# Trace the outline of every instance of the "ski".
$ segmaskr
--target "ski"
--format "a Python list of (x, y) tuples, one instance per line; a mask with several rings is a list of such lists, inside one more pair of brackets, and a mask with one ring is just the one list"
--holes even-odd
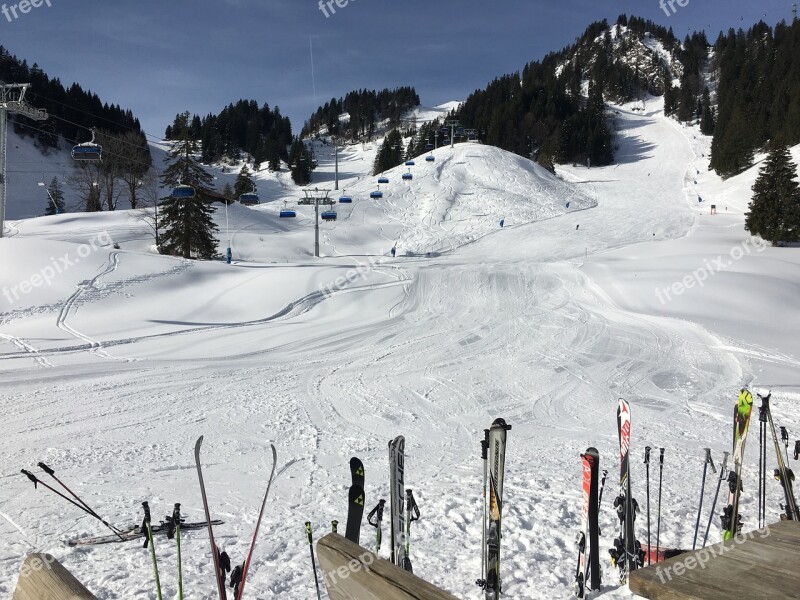
[(753, 396), (747, 389), (742, 389), (734, 409), (733, 446), (733, 457), (734, 467), (729, 473), (728, 479), (729, 489), (728, 502), (721, 517), (723, 531), (722, 540), (730, 540), (740, 530), (739, 500), (742, 488), (741, 482), (742, 466), (747, 435), (752, 414)]
[(254, 531), (251, 544), (248, 553), (244, 562), (241, 566), (241, 577), (236, 589), (235, 596), (236, 600), (241, 600), (243, 594), (248, 573), (256, 543), (266, 504), (272, 483), (274, 478), (277, 461), (277, 453), (274, 445), (270, 444), (272, 459), (272, 467)]
[(488, 494), (489, 499), (488, 522), (483, 524), (487, 531), (486, 538), (486, 579), (483, 583), (486, 600), (499, 600), (502, 587), (500, 571), (500, 556), (503, 503), (503, 490), (507, 433), (512, 428), (502, 419), (496, 419), (491, 426), (489, 436), (488, 461), (489, 471)]
[[(75, 546), (98, 545), (112, 543), (118, 543), (132, 541), (140, 539), (146, 536), (146, 532), (137, 525), (125, 530), (121, 530), (119, 534), (91, 537), (70, 539), (65, 542), (68, 546), (74, 547)], [(181, 523), (180, 527), (183, 532), (191, 530), (198, 530), (207, 528), (208, 524), (205, 520), (200, 522)], [(152, 526), (152, 531), (155, 536), (162, 534), (169, 535), (170, 524), (165, 521), (158, 525)], [(211, 525), (220, 525), (225, 522), (221, 520), (214, 520)]]
[(397, 566), (402, 568), (405, 562), (405, 546), (403, 539), (405, 528), (405, 516), (404, 506), (405, 494), (404, 471), (404, 452), (405, 440), (402, 435), (389, 442), (390, 499), (391, 560)]
[(623, 399), (620, 399), (617, 412), (618, 431), (620, 446), (620, 489), (619, 494), (614, 503), (620, 522), (620, 537), (614, 540), (614, 547), (609, 551), (613, 563), (620, 569), (620, 583), (626, 583), (628, 574), (640, 566), (642, 552), (635, 538), (634, 529), (634, 523), (638, 506), (631, 493), (630, 467), (629, 457), (631, 430), (631, 412), (629, 403)]
[[(794, 479), (794, 475), (791, 469), (787, 467), (782, 454), (779, 441), (770, 408), (769, 401), (771, 397), (771, 393), (764, 397), (759, 395), (766, 410), (768, 421), (772, 434), (776, 451), (778, 468), (774, 472), (775, 479), (780, 482), (784, 492), (785, 502), (783, 506), (786, 518), (790, 520), (800, 521), (800, 513), (793, 493), (792, 482)], [(785, 433), (785, 437), (788, 456), (788, 433), (785, 428), (782, 428)]]
[(575, 579), (575, 594), (577, 598), (585, 598), (586, 594), (586, 582), (588, 577), (589, 564), (587, 560), (587, 540), (589, 532), (589, 515), (591, 488), (591, 479), (592, 471), (591, 458), (585, 454), (581, 454), (582, 480), (582, 496), (581, 525), (577, 538), (578, 550), (578, 558)]
[(345, 538), (357, 544), (360, 544), (360, 533), (363, 516), (365, 501), (364, 485), (365, 481), (365, 473), (363, 464), (360, 459), (353, 457), (350, 461), (350, 467), (352, 483), (349, 489), (348, 500), (348, 514)]
[[(225, 585), (225, 566), (222, 559), (222, 555), (214, 539), (212, 523), (204, 482), (200, 460), (200, 450), (203, 440), (202, 434), (196, 442), (195, 449), (195, 459), (199, 482), (211, 547), (211, 552), (214, 565), (214, 571), (220, 600), (227, 600)], [(227, 564), (228, 570), (230, 569), (229, 560), (226, 560)]]

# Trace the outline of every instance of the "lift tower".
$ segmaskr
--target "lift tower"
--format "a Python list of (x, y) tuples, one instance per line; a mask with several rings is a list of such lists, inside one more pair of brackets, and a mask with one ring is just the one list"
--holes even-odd
[(7, 175), (6, 171), (7, 153), (7, 132), (8, 114), (20, 114), (34, 120), (39, 121), (47, 120), (48, 116), (47, 111), (35, 108), (25, 102), (25, 93), (30, 84), (5, 84), (0, 81), (0, 238), (3, 237), (7, 191)]

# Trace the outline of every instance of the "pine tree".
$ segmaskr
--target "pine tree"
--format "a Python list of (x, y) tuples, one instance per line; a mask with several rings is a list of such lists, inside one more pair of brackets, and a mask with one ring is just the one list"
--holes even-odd
[(217, 240), (214, 235), (218, 231), (212, 217), (215, 210), (206, 194), (211, 188), (213, 178), (202, 166), (192, 153), (195, 144), (189, 124), (189, 112), (180, 114), (173, 126), (173, 134), (176, 140), (165, 160), (172, 161), (162, 175), (162, 182), (165, 187), (173, 187), (179, 184), (193, 186), (197, 194), (196, 198), (168, 198), (163, 201), (160, 213), (161, 227), (165, 230), (160, 239), (160, 251), (167, 254), (178, 255), (188, 259), (194, 256), (201, 259), (210, 259), (217, 256)]
[(372, 173), (376, 175), (395, 167), (403, 163), (403, 144), (401, 134), (397, 129), (393, 129), (385, 138), (380, 150), (376, 156)]
[(244, 194), (255, 192), (256, 187), (249, 170), (245, 164), (242, 168), (234, 184), (234, 195), (237, 200), (239, 198)]
[(783, 242), (800, 242), (800, 186), (796, 180), (798, 167), (792, 162), (788, 147), (782, 144), (775, 144), (769, 154), (753, 188), (753, 196), (745, 222), (745, 229), (753, 234), (761, 237), (776, 246)]
[(701, 132), (705, 135), (714, 135), (715, 119), (713, 107), (711, 105), (709, 88), (706, 86), (703, 92), (701, 103)]
[(57, 177), (54, 177), (51, 182), (48, 188), (48, 197), (45, 215), (50, 215), (59, 214), (65, 212), (64, 194), (59, 181)]
[(223, 189), (222, 195), (229, 201), (234, 200), (235, 196), (233, 188), (230, 183), (226, 183)]
[(292, 179), (299, 186), (308, 185), (311, 181), (312, 159), (307, 147), (300, 139), (296, 139), (292, 144), (289, 156), (289, 161)]

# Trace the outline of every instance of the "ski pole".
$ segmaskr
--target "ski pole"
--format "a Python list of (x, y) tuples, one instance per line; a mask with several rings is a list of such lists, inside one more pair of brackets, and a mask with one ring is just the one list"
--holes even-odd
[(376, 555), (380, 552), (382, 540), (382, 524), (384, 509), (386, 501), (385, 499), (381, 499), (374, 509), (367, 515), (367, 520), (370, 525), (376, 528)]
[(83, 505), (90, 514), (102, 522), (114, 532), (116, 533), (120, 533), (119, 529), (108, 523), (100, 517), (98, 513), (88, 506), (89, 505), (68, 487), (55, 475), (54, 470), (49, 467), (43, 462), (40, 462), (36, 465), (51, 477), (82, 505)]
[(150, 546), (151, 555), (153, 563), (154, 573), (156, 585), (157, 596), (158, 600), (162, 600), (162, 596), (158, 569), (151, 523), (151, 516), (148, 502), (144, 501), (142, 504), (144, 511), (144, 517), (142, 529), (146, 532), (146, 538), (145, 547)]
[(182, 562), (181, 553), (181, 539), (180, 535), (181, 529), (181, 524), (180, 503), (175, 503), (172, 519), (172, 523), (174, 528), (177, 547), (178, 580), (178, 596), (179, 600), (183, 600)]
[(24, 469), (21, 469), (21, 473), (27, 476), (30, 481), (34, 484), (35, 488), (41, 485), (63, 499), (82, 511), (98, 520), (108, 527), (114, 534), (124, 541), (124, 539), (121, 535), (120, 531), (101, 518), (93, 511), (73, 500), (46, 483), (40, 480), (32, 473)]
[(729, 452), (725, 451), (723, 457), (722, 463), (719, 472), (719, 476), (718, 483), (712, 505), (711, 512), (707, 527), (704, 536), (702, 547), (705, 547), (712, 522), (713, 522), (714, 514), (722, 483), (726, 478), (726, 470)]
[(481, 579), (477, 582), (480, 587), (485, 586), (486, 580), (486, 555), (487, 547), (486, 543), (487, 527), (487, 479), (488, 465), (489, 429), (484, 429), (485, 438), (481, 442), (481, 453), (483, 464), (483, 497), (482, 495), (483, 505), (482, 536), (481, 555)]
[(693, 542), (693, 550), (695, 550), (696, 546), (703, 503), (705, 486), (708, 467), (710, 465), (713, 473), (717, 473), (713, 461), (710, 448), (705, 448), (705, 457), (701, 487), (700, 498)]
[(409, 572), (413, 572), (410, 557), (410, 530), (412, 522), (419, 520), (420, 516), (420, 512), (411, 489), (406, 489), (406, 515), (405, 524), (406, 528), (405, 537), (405, 559), (406, 563), (403, 567)]
[(647, 522), (647, 530), (648, 566), (652, 563), (652, 559), (650, 551), (651, 539), (651, 523), (650, 500), (650, 459), (651, 447), (646, 445), (645, 450), (645, 454), (644, 463), (646, 467), (646, 500)]
[(313, 545), (312, 532), (311, 522), (306, 522), (305, 527), (306, 533), (311, 555), (312, 567), (314, 574), (317, 596), (318, 600), (321, 600), (321, 595), (316, 568), (316, 564)]
[(660, 535), (661, 513), (661, 503), (662, 489), (663, 473), (664, 455), (665, 449), (660, 447), (659, 466), (659, 481), (658, 494), (657, 517), (656, 553), (657, 561), (658, 560), (660, 545)]
[(759, 528), (763, 527), (765, 522), (766, 502), (766, 456), (767, 434), (767, 420), (768, 402), (762, 398), (762, 404), (759, 410), (759, 456), (758, 489), (758, 520)]
[(795, 460), (799, 460), (800, 458), (800, 440), (795, 441), (795, 447), (793, 456)]

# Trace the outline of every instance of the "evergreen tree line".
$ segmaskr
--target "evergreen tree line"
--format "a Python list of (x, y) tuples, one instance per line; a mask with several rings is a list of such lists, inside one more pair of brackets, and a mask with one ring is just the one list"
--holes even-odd
[[(202, 119), (196, 114), (189, 120), (189, 134), (192, 140), (200, 141), (199, 149), (203, 163), (207, 164), (219, 161), (225, 157), (235, 160), (240, 160), (242, 150), (252, 159), (255, 170), (260, 169), (262, 164), (266, 162), (271, 170), (276, 171), (280, 169), (280, 160), (289, 161), (288, 148), (292, 141), (292, 131), (290, 119), (281, 115), (279, 107), (270, 108), (267, 102), (260, 108), (255, 100), (240, 100), (234, 104), (230, 104), (217, 115), (210, 114)], [(184, 114), (178, 114), (172, 125), (168, 126), (165, 132), (165, 139), (176, 140), (180, 135)]]
[[(14, 123), (15, 132), (19, 135), (33, 137), (39, 147), (45, 150), (58, 148), (59, 135), (70, 144), (90, 141), (91, 135), (88, 130), (95, 127), (101, 127), (114, 134), (122, 134), (130, 131), (141, 133), (141, 126), (130, 110), (124, 110), (117, 105), (103, 103), (97, 95), (84, 89), (75, 82), (66, 89), (58, 78), (50, 79), (35, 62), (30, 68), (25, 60), (20, 60), (0, 45), (0, 80), (9, 83), (31, 83), (25, 99), (37, 108), (44, 109), (51, 115), (57, 115), (60, 119), (51, 118), (46, 121), (34, 123), (24, 117), (9, 117)], [(39, 131), (31, 128), (33, 124)]]
[(773, 29), (761, 21), (746, 32), (729, 30), (726, 36), (721, 33), (713, 47), (714, 59), (711, 65), (717, 77), (717, 99), (718, 105), (712, 150), (711, 167), (724, 176), (735, 174), (747, 168), (752, 164), (754, 152), (772, 142), (785, 145), (794, 145), (800, 142), (800, 20), (792, 24), (780, 23)]
[[(305, 124), (300, 137), (308, 137), (314, 135), (322, 129), (327, 129), (329, 134), (336, 135), (352, 141), (373, 137), (378, 122), (389, 119), (389, 127), (395, 127), (399, 125), (404, 114), (420, 105), (420, 99), (414, 87), (400, 87), (392, 90), (386, 89), (379, 91), (360, 90), (351, 92), (339, 99), (333, 98), (318, 109)], [(349, 114), (349, 120), (342, 123), (340, 117), (345, 114)]]

